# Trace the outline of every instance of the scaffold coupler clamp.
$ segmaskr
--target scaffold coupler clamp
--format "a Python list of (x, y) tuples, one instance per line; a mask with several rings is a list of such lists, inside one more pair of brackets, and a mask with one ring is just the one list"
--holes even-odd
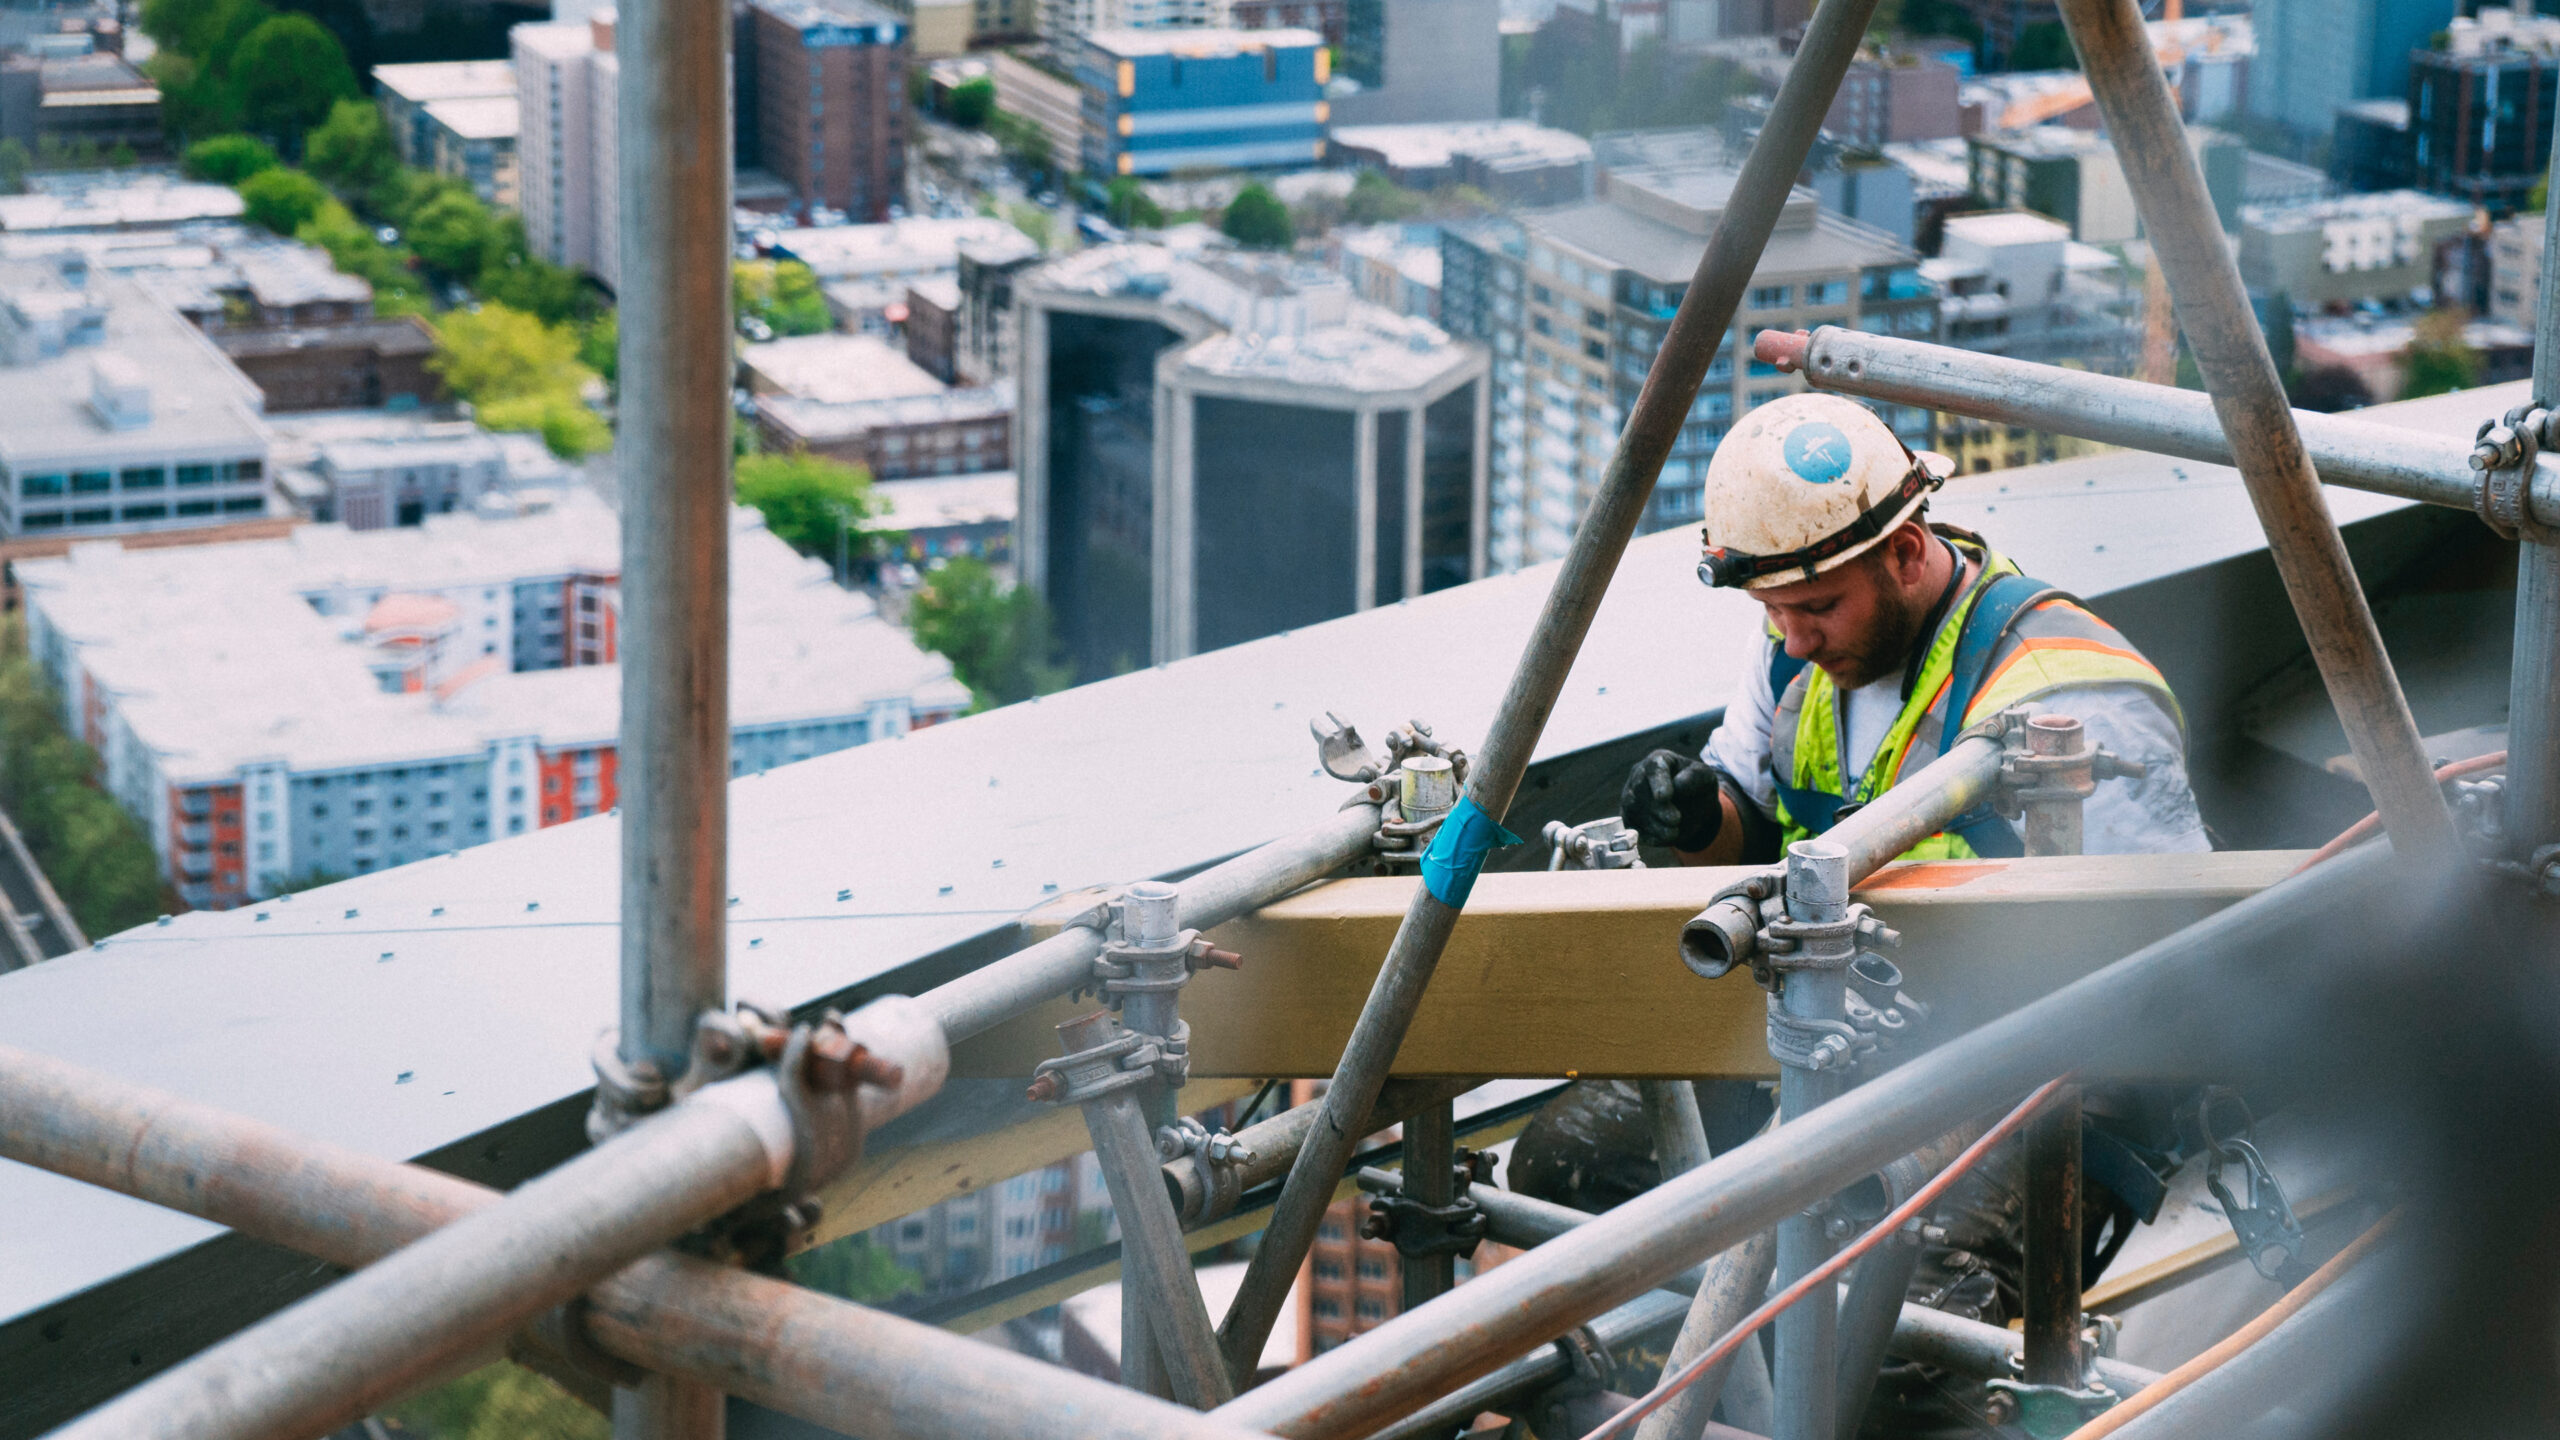
[(1123, 1012), (1132, 1029), (1151, 1031), (1150, 1018), (1171, 1019), (1169, 1005), (1196, 972), (1204, 968), (1240, 969), (1241, 956), (1210, 944), (1196, 929), (1177, 928), (1179, 890), (1164, 882), (1144, 881), (1130, 885), (1103, 907), (1099, 917), (1105, 944), (1094, 965), (1096, 985), (1110, 1007)]
[[(1767, 1046), (1779, 1064), (1814, 1072), (1838, 1073), (1908, 1033), (1913, 1021), (1927, 1012), (1901, 994), (1902, 973), (1882, 952), (1899, 948), (1901, 935), (1875, 918), (1867, 906), (1849, 901), (1846, 855), (1838, 846), (1820, 841), (1801, 841), (1790, 848), (1784, 911), (1764, 923), (1755, 938), (1754, 975), (1769, 992)], [(1788, 1003), (1791, 988), (1810, 985), (1824, 998), (1812, 1005)]]
[(2017, 1378), (1995, 1378), (1986, 1382), (1985, 1418), (1998, 1426), (2014, 1426), (2037, 1440), (2060, 1440), (2078, 1430), (2091, 1419), (2121, 1402), (2121, 1396), (2090, 1374), (2079, 1387), (2031, 1383)]
[(1444, 1255), (1470, 1258), (1486, 1236), (1490, 1217), (1469, 1197), (1469, 1186), (1490, 1181), (1493, 1156), (1462, 1150), (1454, 1169), (1454, 1199), (1446, 1205), (1432, 1205), (1407, 1196), (1400, 1184), (1393, 1188), (1374, 1184), (1364, 1175), (1360, 1187), (1369, 1192), (1357, 1224), (1363, 1238), (1391, 1241), (1402, 1256), (1417, 1258)]
[(2478, 476), (2475, 488), (2475, 508), (2481, 519), (2502, 538), (2545, 544), (2560, 543), (2560, 529), (2546, 524), (2535, 514), (2533, 490), (2539, 450), (2560, 444), (2560, 415), (2529, 403), (2510, 408), (2503, 416), (2481, 421), (2469, 463)]
[(1625, 827), (1621, 816), (1608, 816), (1573, 826), (1559, 820), (1547, 822), (1540, 835), (1551, 847), (1548, 870), (1611, 870), (1645, 868), (1638, 852), (1639, 836)]
[(1324, 772), (1361, 787), (1343, 806), (1370, 804), (1380, 807), (1381, 821), (1371, 846), (1384, 869), (1417, 863), (1463, 791), (1469, 764), (1465, 751), (1440, 742), (1426, 723), (1414, 719), (1388, 733), (1384, 759), (1369, 750), (1356, 728), (1329, 712), (1322, 721), (1310, 721)]
[(1078, 1106), (1116, 1092), (1162, 1083), (1177, 1089), (1188, 1079), (1188, 1024), (1177, 1021), (1172, 1035), (1156, 1036), (1114, 1025), (1109, 1036), (1098, 1043), (1038, 1063), (1026, 1093), (1030, 1100)]
[(1180, 1117), (1174, 1125), (1159, 1127), (1154, 1134), (1157, 1151), (1177, 1192), (1176, 1209), (1186, 1226), (1230, 1215), (1241, 1201), (1243, 1167), (1256, 1159), (1253, 1150), (1224, 1129), (1212, 1130), (1194, 1117)]
[(2118, 757), (2088, 737), (2083, 722), (2072, 716), (2037, 712), (2032, 705), (2019, 705), (2002, 712), (1997, 720), (2004, 751), (1995, 808), (2003, 817), (2017, 819), (2038, 804), (2084, 802), (2094, 792), (2097, 782), (2112, 778), (2142, 779), (2147, 773), (2146, 765)]

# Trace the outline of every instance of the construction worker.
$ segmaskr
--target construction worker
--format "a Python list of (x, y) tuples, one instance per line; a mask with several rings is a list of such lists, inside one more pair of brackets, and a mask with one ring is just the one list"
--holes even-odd
[[(1747, 590), (1765, 607), (1765, 637), (1701, 757), (1656, 749), (1634, 767), (1621, 793), (1623, 822), (1691, 864), (1773, 859), (1787, 843), (1825, 832), (1842, 814), (1925, 768), (1954, 736), (2020, 702), (2079, 719), (2097, 745), (2147, 768), (2141, 779), (2105, 779), (2084, 805), (2084, 848), (2089, 854), (2210, 849), (2185, 772), (2182, 719), (2164, 677), (2119, 633), (2068, 597), (2027, 577), (1977, 535), (1926, 521), (1926, 497), (1945, 480), (1942, 457), (1916, 455), (1866, 406), (1837, 395), (1798, 393), (1751, 410), (1718, 448), (1705, 478), (1702, 581)], [(1906, 852), (1913, 859), (2022, 854), (2016, 826), (1985, 807)]]

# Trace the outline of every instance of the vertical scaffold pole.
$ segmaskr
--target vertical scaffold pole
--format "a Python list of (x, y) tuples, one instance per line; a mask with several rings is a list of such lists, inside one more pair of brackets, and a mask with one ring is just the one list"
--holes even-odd
[[(620, 799), (622, 822), (620, 1059), (626, 1068), (648, 1067), (671, 1081), (685, 1069), (696, 1018), (725, 1004), (726, 789), (729, 773), (728, 665), (730, 397), (733, 365), (730, 284), (732, 161), (728, 6), (708, 0), (626, 0), (619, 10), (618, 229), (621, 400), (618, 444), (622, 547)], [(724, 1432), (722, 1396), (697, 1383), (657, 1375), (615, 1397), (616, 1440), (717, 1440)]]
[(2061, 0), (2061, 15), (2080, 56), (2173, 298), (2174, 307), (2259, 518), (2274, 560), (2359, 766), (2391, 837), (2403, 853), (2449, 853), (2454, 840), (2451, 818), (2339, 531), (2331, 518), (2176, 106), (2134, 0)]
[[(2086, 1379), (2082, 1347), (2082, 1092), (2078, 1086), (2063, 1086), (2027, 1125), (2025, 1243), (2022, 1294), (2025, 1381), (2031, 1385), (2081, 1389)], [(2077, 855), (2083, 848), (2082, 791), (2093, 782), (2092, 767), (2045, 773), (2022, 805), (2022, 836), (2027, 856)], [(2083, 722), (2067, 715), (2037, 715), (2029, 721), (2023, 738), (2028, 755), (2049, 759), (2088, 753)]]
[[(1446, 1207), (1456, 1199), (1454, 1101), (1444, 1101), (1420, 1110), (1403, 1122), (1402, 1195), (1423, 1205)], [(1456, 1282), (1454, 1253), (1399, 1256), (1402, 1309), (1411, 1310), (1448, 1291)]]
[[(1821, 0), (1675, 315), (1469, 774), (1467, 793), (1447, 824), (1487, 845), (1493, 839), (1471, 821), (1489, 826), (1505, 815), (1612, 575), (1639, 522), (1659, 471), (1688, 417), (1707, 369), (1727, 340), (1734, 313), (1876, 6), (1876, 0)], [(1465, 902), (1463, 883), (1444, 897), (1429, 884), (1418, 886), (1326, 1093), (1323, 1115), (1298, 1154), (1220, 1336), (1231, 1372), (1246, 1374), (1262, 1350), (1437, 963)], [(1457, 857), (1468, 880), (1481, 853)]]
[[(2525, 539), (2520, 548), (2510, 698), (2508, 787), (2504, 830), (2511, 848), (2520, 856), (2560, 839), (2560, 547)], [(2560, 205), (2546, 208), (2532, 385), (2534, 404), (2560, 409)], [(2560, 178), (2560, 147), (2554, 148), (2553, 175)]]

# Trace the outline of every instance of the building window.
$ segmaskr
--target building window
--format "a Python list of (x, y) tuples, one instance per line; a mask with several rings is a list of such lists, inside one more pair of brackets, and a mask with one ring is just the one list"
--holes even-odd
[(182, 487), (210, 485), (217, 479), (217, 467), (210, 464), (183, 464), (175, 467), (177, 485)]
[(20, 522), (20, 528), (24, 530), (48, 529), (61, 527), (65, 517), (59, 512), (50, 512), (24, 515)]
[(70, 487), (73, 493), (92, 494), (110, 492), (113, 487), (113, 474), (109, 470), (73, 471), (70, 476)]
[(164, 504), (145, 504), (122, 506), (121, 517), (126, 521), (163, 519), (168, 517), (168, 506)]
[(1749, 293), (1749, 306), (1754, 309), (1773, 309), (1784, 308), (1791, 304), (1793, 287), (1784, 285), (1754, 287)]
[(41, 497), (58, 496), (65, 493), (66, 477), (60, 473), (27, 474), (19, 479), (20, 493), (23, 497)]
[(124, 489), (144, 489), (165, 487), (167, 483), (167, 469), (161, 466), (126, 467), (121, 471), (120, 482)]
[(113, 509), (107, 508), (74, 510), (69, 517), (71, 523), (77, 525), (106, 524), (113, 520)]
[(1383, 1302), (1373, 1298), (1361, 1298), (1355, 1302), (1355, 1314), (1360, 1321), (1372, 1323), (1382, 1321), (1387, 1317)]
[(1844, 278), (1829, 281), (1811, 282), (1805, 286), (1804, 303), (1808, 306), (1823, 306), (1845, 304), (1848, 299), (1848, 283)]

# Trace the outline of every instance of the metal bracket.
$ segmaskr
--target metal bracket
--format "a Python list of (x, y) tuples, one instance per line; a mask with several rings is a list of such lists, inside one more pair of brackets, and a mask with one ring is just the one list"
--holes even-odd
[(1468, 1197), (1469, 1185), (1489, 1182), (1495, 1161), (1491, 1154), (1460, 1147), (1452, 1172), (1456, 1199), (1446, 1205), (1434, 1206), (1404, 1195), (1400, 1178), (1390, 1181), (1363, 1175), (1358, 1182), (1369, 1195), (1357, 1226), (1363, 1238), (1392, 1240), (1401, 1255), (1420, 1257), (1440, 1255), (1471, 1256), (1485, 1237), (1490, 1217)]
[(1609, 816), (1575, 825), (1550, 820), (1541, 833), (1552, 848), (1548, 870), (1611, 870), (1645, 868), (1637, 850), (1639, 836), (1625, 828), (1621, 816)]
[(1463, 790), (1470, 760), (1464, 751), (1438, 741), (1426, 723), (1414, 719), (1388, 733), (1383, 761), (1368, 749), (1355, 728), (1328, 712), (1323, 721), (1309, 722), (1318, 746), (1320, 764), (1326, 773), (1362, 786), (1342, 807), (1371, 803), (1380, 807), (1382, 823), (1371, 844), (1382, 868), (1416, 863)]
[(2081, 741), (2073, 750), (2041, 754), (2032, 747), (2031, 731), (2038, 714), (2031, 705), (2018, 705), (2001, 713), (1999, 737), (2004, 747), (1999, 784), (1993, 806), (2004, 818), (2017, 819), (2033, 804), (2056, 802), (2085, 802), (2100, 782), (2110, 778), (2143, 779), (2148, 768), (2139, 762), (2122, 759), (2085, 737), (2085, 729), (2076, 723), (2068, 727), (2069, 738)]
[(2475, 448), (2468, 461), (2478, 475), (2474, 496), (2475, 510), (2492, 531), (2503, 538), (2542, 544), (2560, 543), (2560, 530), (2542, 523), (2533, 512), (2531, 489), (2540, 449), (2560, 442), (2560, 415), (2528, 403), (2511, 408), (2503, 417), (2483, 420), (2475, 433)]
[(2080, 1388), (2033, 1384), (2017, 1379), (1997, 1378), (1987, 1381), (1986, 1418), (1996, 1425), (2015, 1425), (2037, 1440), (2059, 1440), (2075, 1431), (2092, 1418), (2120, 1403), (2121, 1396), (2093, 1378)]
[(1200, 1201), (1197, 1218), (1186, 1214), (1186, 1220), (1216, 1218), (1233, 1212), (1242, 1195), (1241, 1167), (1253, 1161), (1255, 1153), (1225, 1130), (1212, 1131), (1195, 1118), (1181, 1117), (1174, 1125), (1157, 1128), (1154, 1135), (1157, 1153), (1167, 1166), (1187, 1162), (1193, 1177), (1180, 1183), (1186, 1194), (1182, 1209), (1186, 1209), (1194, 1192)]
[(1161, 1081), (1178, 1089), (1188, 1078), (1188, 1023), (1177, 1022), (1174, 1035), (1161, 1037), (1120, 1028), (1111, 1039), (1088, 1049), (1041, 1061), (1036, 1067), (1026, 1095), (1034, 1101), (1079, 1105), (1116, 1091), (1137, 1088)]

